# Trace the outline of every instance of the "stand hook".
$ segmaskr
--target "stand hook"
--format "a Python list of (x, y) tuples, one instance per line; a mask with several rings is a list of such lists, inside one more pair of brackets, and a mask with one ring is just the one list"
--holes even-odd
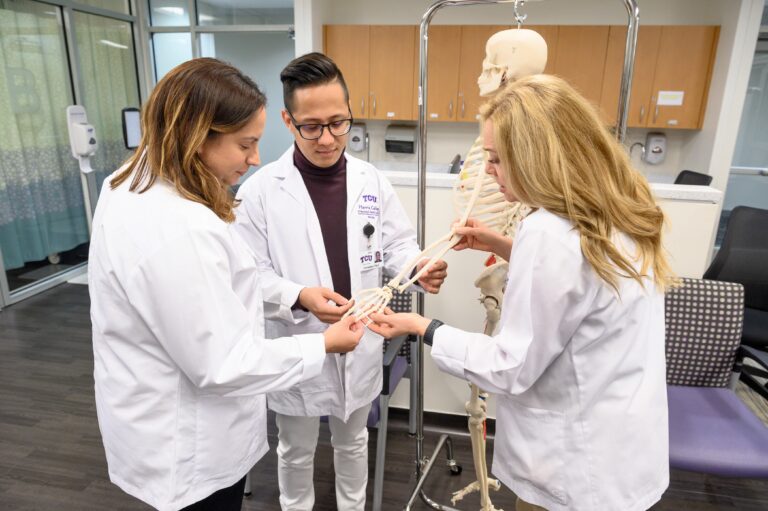
[(523, 7), (525, 3), (525, 0), (515, 0), (514, 5), (514, 16), (517, 23), (517, 28), (520, 29), (523, 23), (527, 18), (527, 14), (521, 14), (518, 10), (519, 7)]

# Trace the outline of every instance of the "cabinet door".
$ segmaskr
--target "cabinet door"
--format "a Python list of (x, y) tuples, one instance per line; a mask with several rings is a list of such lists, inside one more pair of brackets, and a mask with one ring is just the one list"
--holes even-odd
[(523, 25), (523, 28), (527, 28), (540, 34), (547, 44), (547, 63), (543, 72), (546, 74), (552, 74), (554, 73), (558, 42), (559, 26), (555, 25)]
[(415, 90), (413, 81), (414, 69), (414, 46), (416, 38), (414, 34), (415, 26), (370, 26), (370, 96), (369, 119), (409, 119), (412, 114), (412, 106)]
[[(438, 25), (429, 27), (428, 51), (429, 55), (428, 70), (427, 121), (457, 121), (457, 97), (459, 77), (461, 38), (461, 27), (456, 25)], [(418, 87), (420, 66), (419, 57), (419, 40), (417, 27), (416, 32), (414, 59), (415, 69), (414, 87), (415, 95), (414, 107), (412, 118), (418, 119)]]
[(370, 30), (368, 25), (325, 25), (324, 30), (324, 47), (326, 55), (333, 59), (342, 72), (350, 94), (350, 107), (354, 118), (368, 119), (369, 113), (369, 63), (370, 59), (369, 44), (369, 34)]
[(554, 73), (566, 80), (595, 105), (599, 105), (602, 88), (603, 76), (608, 43), (609, 26), (560, 26), (558, 32), (558, 38), (555, 56)]
[[(638, 38), (630, 97), (630, 102), (627, 120), (627, 125), (631, 127), (643, 127), (647, 125), (651, 106), (651, 98), (661, 32), (661, 26), (640, 26), (638, 34)], [(600, 106), (602, 117), (608, 125), (615, 125), (617, 121), (618, 106), (624, 62), (627, 30), (627, 26), (611, 26), (610, 31), (605, 70)]]
[(482, 70), (482, 63), (485, 57), (485, 48), (488, 39), (497, 32), (510, 28), (509, 26), (497, 25), (466, 25), (461, 27), (461, 42), (459, 56), (459, 79), (457, 99), (457, 121), (475, 121), (483, 98), (480, 97), (477, 82)]
[[(659, 128), (677, 128), (700, 129), (702, 124), (720, 27), (712, 26), (663, 26), (661, 32), (659, 51), (653, 87), (653, 109), (648, 126)], [(679, 105), (668, 105), (658, 104), (666, 102), (683, 102)], [(660, 99), (660, 93), (666, 97)]]

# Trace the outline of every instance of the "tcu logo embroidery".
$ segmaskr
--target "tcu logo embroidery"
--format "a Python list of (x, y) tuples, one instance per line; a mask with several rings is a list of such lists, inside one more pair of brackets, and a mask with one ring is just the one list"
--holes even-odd
[(369, 254), (367, 254), (360, 257), (360, 261), (361, 263), (365, 263), (373, 261), (373, 255)]
[(364, 202), (366, 203), (370, 202), (375, 203), (377, 203), (377, 196), (369, 194), (362, 196)]

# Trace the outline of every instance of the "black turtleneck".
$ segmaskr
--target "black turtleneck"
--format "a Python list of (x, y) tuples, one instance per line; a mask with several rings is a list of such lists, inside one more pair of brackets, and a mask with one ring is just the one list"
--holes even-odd
[(295, 144), (293, 156), (293, 163), (300, 173), (311, 198), (319, 221), (328, 262), (333, 282), (334, 291), (347, 298), (351, 298), (351, 287), (348, 254), (346, 209), (347, 205), (346, 172), (347, 159), (343, 154), (335, 164), (326, 168), (317, 167), (307, 159)]

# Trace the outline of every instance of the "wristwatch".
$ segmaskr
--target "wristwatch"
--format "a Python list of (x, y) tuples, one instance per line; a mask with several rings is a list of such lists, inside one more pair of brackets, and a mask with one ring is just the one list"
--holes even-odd
[(435, 331), (441, 326), (445, 324), (439, 320), (432, 320), (426, 329), (423, 339), (424, 343), (432, 347), (433, 342), (433, 338)]

